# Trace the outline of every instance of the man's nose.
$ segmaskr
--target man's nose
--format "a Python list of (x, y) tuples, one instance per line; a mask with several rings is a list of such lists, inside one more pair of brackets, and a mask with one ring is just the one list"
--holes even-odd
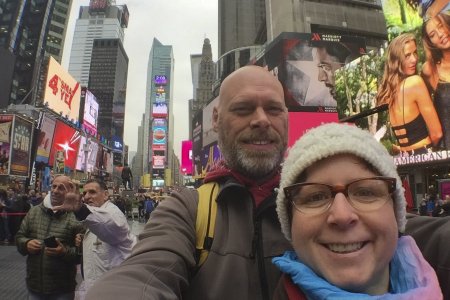
[(327, 79), (327, 75), (325, 71), (320, 67), (319, 66), (318, 73), (318, 80), (321, 81), (326, 81)]
[(254, 127), (266, 127), (270, 125), (270, 121), (265, 110), (261, 107), (257, 107), (255, 111), (251, 122), (251, 126)]

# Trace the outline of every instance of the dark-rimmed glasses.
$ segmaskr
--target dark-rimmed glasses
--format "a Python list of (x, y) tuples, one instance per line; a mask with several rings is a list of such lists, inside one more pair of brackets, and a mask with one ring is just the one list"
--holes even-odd
[(343, 193), (349, 202), (356, 210), (365, 212), (379, 209), (385, 204), (387, 200), (391, 199), (391, 194), (396, 190), (396, 178), (377, 176), (376, 177), (357, 179), (345, 185), (331, 185), (319, 183), (308, 182), (298, 183), (288, 186), (283, 189), (287, 200), (291, 202), (295, 209), (306, 214), (319, 214), (328, 210), (331, 206), (337, 193)]

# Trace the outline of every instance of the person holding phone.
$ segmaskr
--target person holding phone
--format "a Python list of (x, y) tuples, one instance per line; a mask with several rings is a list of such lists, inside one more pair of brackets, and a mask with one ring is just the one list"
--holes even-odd
[(107, 186), (103, 181), (96, 179), (90, 179), (85, 184), (83, 188), (83, 197), (78, 193), (68, 193), (63, 204), (54, 208), (55, 210), (73, 212), (78, 220), (82, 222), (87, 228), (83, 237), (79, 236), (76, 239), (76, 243), (82, 249), (83, 259), (82, 269), (83, 273), (83, 280), (76, 292), (79, 299), (84, 299), (86, 292), (101, 275), (122, 263), (130, 254), (133, 247), (137, 241), (136, 236), (132, 234), (126, 218), (122, 211), (113, 203), (109, 199)]
[(76, 187), (68, 176), (56, 176), (52, 182), (51, 191), (39, 205), (32, 207), (23, 220), (19, 230), (16, 235), (16, 245), (19, 253), (27, 257), (27, 271), (26, 282), (29, 293), (29, 299), (74, 299), (76, 283), (76, 265), (78, 261), (77, 250), (74, 243), (77, 234), (84, 231), (83, 225), (76, 219), (73, 213), (54, 210), (55, 206), (61, 205), (67, 193), (75, 191)]

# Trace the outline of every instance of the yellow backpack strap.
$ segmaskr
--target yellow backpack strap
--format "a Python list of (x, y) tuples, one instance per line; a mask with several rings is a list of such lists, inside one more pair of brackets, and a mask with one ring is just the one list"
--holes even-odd
[(196, 253), (197, 267), (200, 267), (205, 261), (208, 255), (212, 245), (214, 234), (217, 210), (217, 204), (216, 200), (219, 190), (219, 184), (215, 182), (211, 182), (202, 185), (197, 189), (198, 193), (198, 204), (196, 224)]

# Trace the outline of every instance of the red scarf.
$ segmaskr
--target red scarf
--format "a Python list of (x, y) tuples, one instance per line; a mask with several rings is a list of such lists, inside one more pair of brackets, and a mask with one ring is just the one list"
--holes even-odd
[(239, 183), (247, 187), (252, 195), (257, 208), (261, 204), (263, 200), (270, 196), (275, 188), (278, 187), (280, 180), (280, 175), (279, 170), (276, 171), (273, 176), (272, 176), (263, 182), (259, 183), (235, 171), (228, 168), (223, 161), (214, 170), (208, 173), (204, 180), (205, 183), (217, 180), (224, 177), (231, 176)]

